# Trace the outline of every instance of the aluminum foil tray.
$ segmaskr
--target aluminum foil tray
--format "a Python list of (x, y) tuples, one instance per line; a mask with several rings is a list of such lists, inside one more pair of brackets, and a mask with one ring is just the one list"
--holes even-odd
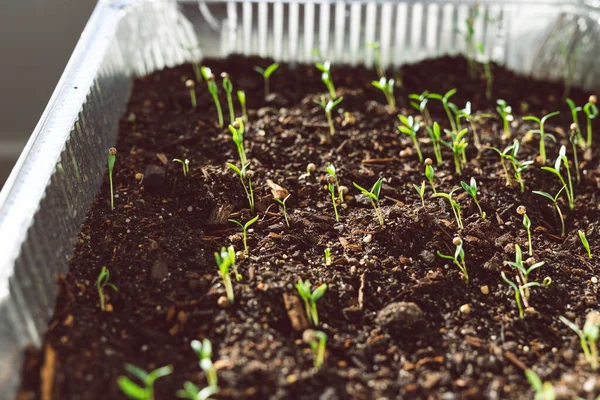
[[(42, 116), (0, 195), (0, 399), (12, 399), (18, 386), (24, 346), (39, 346), (55, 304), (57, 276), (68, 269), (67, 261), (82, 223), (97, 192), (106, 169), (107, 149), (115, 143), (119, 118), (125, 110), (134, 77), (207, 56), (222, 57), (232, 53), (269, 57), (288, 62), (314, 62), (314, 47), (333, 62), (373, 64), (373, 50), (365, 43), (379, 40), (383, 65), (396, 66), (432, 57), (465, 53), (464, 22), (474, 2), (456, 0), (390, 1), (235, 1), (101, 0), (92, 15)], [(481, 16), (476, 25), (477, 42), (484, 43), (486, 53), (478, 57), (492, 60), (518, 72), (546, 79), (563, 79), (567, 73), (574, 84), (589, 89), (600, 89), (600, 0), (479, 0)]]

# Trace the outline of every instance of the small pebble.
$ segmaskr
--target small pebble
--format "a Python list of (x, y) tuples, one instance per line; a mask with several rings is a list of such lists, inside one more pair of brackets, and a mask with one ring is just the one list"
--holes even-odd
[(141, 181), (143, 178), (143, 174), (141, 173), (137, 173), (135, 174), (135, 178), (137, 181)]
[(363, 238), (363, 242), (366, 243), (370, 243), (372, 240), (372, 234), (368, 234)]
[(463, 304), (460, 308), (460, 312), (464, 314), (469, 314), (471, 311), (470, 305), (468, 304)]
[(217, 304), (218, 302), (219, 307), (224, 308), (228, 307), (231, 304), (226, 296), (219, 296)]
[(597, 284), (598, 282), (598, 278), (594, 276), (594, 277), (591, 278), (591, 282), (594, 284)]
[(187, 210), (188, 212), (192, 212), (193, 211), (193, 207), (192, 206), (188, 206)]
[(489, 288), (486, 284), (485, 286), (481, 286), (480, 289), (482, 294), (487, 295), (489, 294)]

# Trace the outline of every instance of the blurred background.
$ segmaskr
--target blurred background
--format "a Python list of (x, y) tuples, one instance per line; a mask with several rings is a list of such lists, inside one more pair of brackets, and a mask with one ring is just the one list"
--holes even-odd
[(0, 154), (0, 189), (4, 183), (43, 111), (55, 87), (97, 0), (19, 0), (3, 2), (0, 8)]

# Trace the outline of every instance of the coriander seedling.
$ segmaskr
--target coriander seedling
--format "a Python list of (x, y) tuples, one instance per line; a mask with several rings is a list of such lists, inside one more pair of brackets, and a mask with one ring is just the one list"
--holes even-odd
[(524, 311), (521, 302), (522, 301), (521, 296), (522, 291), (527, 290), (531, 287), (538, 286), (542, 286), (537, 282), (529, 282), (524, 285), (519, 285), (511, 280), (505, 275), (504, 271), (501, 271), (501, 276), (504, 281), (512, 288), (515, 294), (515, 299), (518, 309), (519, 314), (519, 318), (524, 318)]
[(191, 400), (211, 400), (211, 396), (219, 392), (218, 388), (214, 388), (209, 386), (201, 389), (190, 381), (183, 382), (184, 388), (177, 391), (176, 393), (176, 397)]
[(328, 266), (332, 264), (331, 249), (329, 248), (325, 248), (324, 253), (325, 261), (325, 265)]
[(463, 247), (463, 242), (460, 237), (456, 237), (453, 239), (453, 243), (456, 247), (454, 255), (445, 255), (438, 251), (437, 254), (441, 258), (453, 260), (454, 263), (459, 269), (463, 275), (463, 279), (468, 286), (469, 282), (469, 277), (465, 262), (465, 255)]
[(242, 119), (245, 123), (246, 122), (248, 121), (248, 117), (246, 105), (246, 96), (245, 91), (241, 90), (237, 90), (237, 96), (241, 107), (242, 113)]
[(512, 112), (512, 107), (508, 105), (506, 101), (502, 99), (497, 99), (497, 105), (496, 110), (501, 117), (503, 122), (503, 127), (504, 135), (507, 139), (511, 137), (511, 129), (510, 124), (514, 119)]
[[(245, 164), (241, 170), (233, 164), (227, 163), (228, 167), (238, 174), (239, 177), (246, 194), (249, 204), (251, 212), (254, 214), (255, 210), (255, 202), (254, 198), (253, 193), (252, 179), (254, 175), (253, 171), (248, 169), (250, 164)], [(246, 185), (246, 178), (248, 183)]]
[(593, 258), (592, 257), (590, 246), (588, 240), (587, 240), (585, 232), (581, 230), (578, 230), (578, 235), (581, 241), (583, 246), (587, 252), (589, 258)]
[(258, 220), (259, 216), (258, 215), (253, 218), (244, 224), (234, 219), (230, 219), (227, 221), (237, 224), (242, 230), (243, 234), (244, 254), (248, 254), (247, 237), (247, 231), (250, 226)]
[(571, 112), (573, 123), (571, 127), (571, 131), (575, 130), (575, 131), (577, 135), (577, 139), (578, 143), (581, 139), (583, 139), (581, 135), (581, 131), (579, 127), (579, 123), (578, 112), (582, 111), (583, 107), (576, 106), (575, 102), (571, 99), (570, 98), (566, 98), (565, 100), (568, 105)]
[(438, 192), (433, 194), (432, 197), (441, 197), (446, 198), (449, 202), (451, 206), (455, 219), (457, 223), (457, 227), (460, 229), (464, 228), (461, 216), (461, 211), (460, 206), (452, 197), (453, 193), (459, 188), (454, 188), (449, 194)]
[(532, 256), (533, 250), (532, 252), (531, 230), (531, 222), (526, 212), (526, 208), (523, 206), (519, 206), (516, 210), (518, 214), (523, 216), (523, 220), (522, 223), (526, 230), (528, 238), (528, 243), (529, 255)]
[(322, 365), (324, 361), (325, 352), (327, 339), (327, 336), (324, 332), (316, 330), (308, 329), (303, 332), (303, 341), (310, 345), (314, 358), (314, 368), (319, 369)]
[(189, 172), (189, 162), (191, 162), (187, 159), (183, 160), (179, 159), (174, 159), (171, 161), (179, 163), (182, 165), (182, 169), (184, 176), (185, 178)]
[(335, 136), (335, 127), (333, 122), (332, 113), (333, 109), (343, 100), (343, 96), (333, 100), (331, 99), (325, 103), (325, 98), (324, 96), (319, 100), (315, 100), (314, 102), (322, 107), (326, 115), (330, 131), (330, 136)]
[[(545, 264), (545, 261), (535, 263), (527, 268), (523, 263), (521, 247), (515, 243), (515, 261), (505, 261), (504, 264), (509, 265), (517, 269), (517, 283), (521, 290), (519, 290), (523, 300), (523, 304), (527, 307), (530, 294), (528, 289), (529, 279), (529, 274), (533, 271), (539, 268)], [(531, 286), (541, 286), (538, 284), (536, 285), (530, 285)]]
[(423, 181), (421, 185), (422, 186), (419, 186), (415, 184), (413, 184), (414, 189), (416, 190), (420, 197), (422, 204), (423, 208), (424, 206), (424, 201), (425, 185), (425, 181)]
[(116, 159), (117, 150), (113, 147), (111, 147), (108, 152), (108, 167), (109, 181), (111, 201), (111, 210), (114, 210), (114, 202), (113, 179), (113, 171)]
[(526, 369), (525, 374), (527, 379), (535, 393), (534, 400), (555, 400), (555, 391), (552, 383), (547, 381), (543, 382), (535, 372), (531, 369)]
[(245, 128), (244, 123), (241, 118), (237, 118), (233, 123), (229, 125), (229, 130), (232, 135), (232, 139), (237, 149), (239, 157), (240, 163), (243, 166), (248, 163), (246, 154), (244, 146), (244, 136)]
[(561, 236), (564, 236), (565, 232), (565, 224), (563, 215), (557, 201), (562, 191), (565, 190), (566, 186), (567, 185), (563, 185), (563, 186), (557, 193), (554, 197), (547, 193), (548, 192), (538, 191), (532, 191), (532, 193), (548, 198), (554, 205), (558, 213), (561, 223)]
[(461, 181), (460, 183), (463, 188), (473, 199), (479, 210), (480, 215), (482, 219), (486, 219), (486, 213), (482, 211), (482, 210), (478, 201), (477, 196), (477, 185), (476, 180), (472, 177), (471, 177), (470, 181), (470, 185), (465, 182)]
[[(493, 75), (491, 70), (490, 61), (488, 57), (484, 62), (482, 62), (484, 69), (484, 74), (486, 81), (486, 88), (485, 93), (487, 101), (492, 99), (492, 95)], [(485, 55), (485, 49), (483, 43), (478, 43), (477, 48), (478, 52), (483, 56)]]
[(235, 253), (232, 246), (228, 248), (222, 247), (220, 253), (215, 251), (215, 259), (219, 269), (219, 274), (223, 281), (224, 286), (226, 290), (227, 298), (232, 305), (234, 301), (234, 295), (232, 283), (230, 275), (230, 268), (236, 264)]
[(425, 120), (427, 126), (432, 125), (432, 120), (429, 112), (427, 108), (427, 104), (429, 100), (429, 91), (425, 91), (420, 94), (410, 94), (409, 97), (410, 101), (410, 105), (422, 114), (422, 115)]
[(424, 160), (425, 168), (425, 175), (431, 186), (434, 193), (438, 193), (437, 192), (434, 185), (434, 169), (432, 165), (433, 161), (429, 158), (428, 158)]
[(353, 185), (365, 195), (369, 198), (373, 207), (374, 208), (378, 219), (381, 226), (384, 226), (384, 222), (383, 217), (379, 203), (380, 191), (384, 179), (380, 178), (374, 183), (370, 191), (364, 188), (353, 182)]
[(185, 85), (189, 90), (190, 98), (192, 106), (195, 110), (197, 107), (197, 102), (195, 90), (195, 83), (193, 80), (189, 79), (190, 80), (186, 80)]
[(574, 161), (573, 163), (575, 168), (576, 174), (577, 183), (580, 184), (580, 172), (578, 159), (577, 148), (580, 140), (579, 136), (577, 132), (577, 125), (574, 123), (572, 123), (570, 128), (569, 141), (571, 142), (572, 146)]
[(98, 293), (100, 303), (100, 307), (103, 312), (105, 311), (105, 299), (104, 288), (107, 286), (114, 290), (114, 291), (118, 291), (118, 289), (113, 283), (109, 282), (110, 277), (110, 273), (107, 267), (103, 266), (100, 273), (97, 278), (96, 282), (96, 286)]
[(254, 67), (254, 70), (263, 76), (264, 82), (264, 95), (265, 99), (267, 98), (270, 93), (269, 80), (269, 79), (273, 72), (274, 72), (278, 69), (279, 65), (278, 63), (273, 63), (270, 65), (265, 69), (262, 68), (257, 66)]
[(199, 360), (199, 365), (201, 369), (202, 369), (206, 376), (209, 387), (218, 390), (218, 380), (217, 371), (212, 361), (212, 346), (211, 341), (205, 338), (201, 342), (197, 340), (193, 340), (190, 345), (196, 354)]
[(522, 175), (523, 171), (531, 165), (534, 161), (524, 161), (522, 162), (517, 159), (517, 155), (520, 148), (519, 141), (515, 139), (512, 145), (508, 146), (502, 151), (494, 147), (489, 146), (488, 149), (493, 150), (499, 154), (501, 158), (501, 164), (505, 173), (506, 183), (507, 187), (511, 185), (510, 177), (509, 177), (504, 160), (506, 159), (509, 160), (513, 168), (515, 180), (519, 183), (521, 191), (523, 193), (525, 189), (524, 182)]
[(466, 157), (466, 148), (468, 147), (468, 143), (465, 137), (468, 132), (467, 127), (457, 132), (448, 130), (444, 130), (449, 137), (451, 138), (451, 142), (442, 141), (443, 144), (452, 150), (453, 154), (453, 158), (455, 166), (455, 170), (457, 175), (461, 174), (463, 166), (467, 162)]
[(223, 88), (226, 93), (227, 100), (230, 117), (230, 124), (235, 120), (235, 113), (233, 105), (232, 95), (233, 91), (233, 86), (228, 73), (222, 71), (221, 75)]
[(586, 147), (591, 149), (592, 143), (592, 120), (596, 118), (600, 114), (597, 105), (596, 107), (597, 99), (597, 95), (590, 95), (588, 101), (583, 108), (583, 110), (586, 115), (587, 132), (587, 136)]
[(319, 326), (319, 321), (316, 303), (318, 299), (322, 297), (325, 292), (327, 288), (327, 284), (323, 284), (316, 288), (311, 293), (311, 285), (308, 280), (304, 281), (300, 278), (296, 284), (296, 288), (299, 294), (302, 298), (305, 304), (305, 311), (309, 322), (315, 326)]
[(478, 133), (476, 127), (476, 121), (480, 120), (483, 118), (489, 118), (492, 116), (490, 114), (480, 113), (475, 114), (472, 110), (471, 102), (467, 102), (464, 108), (456, 111), (456, 122), (458, 127), (460, 127), (460, 120), (463, 119), (467, 120), (471, 128), (473, 135), (474, 145), (478, 151), (478, 154), (481, 150), (481, 145)]
[(117, 382), (119, 387), (124, 394), (130, 398), (138, 400), (154, 400), (154, 383), (157, 379), (168, 375), (173, 372), (173, 365), (168, 365), (154, 370), (149, 373), (140, 368), (130, 364), (125, 364), (126, 371), (138, 378), (143, 383), (143, 387), (134, 382), (126, 376), (119, 376)]
[(562, 322), (570, 328), (579, 336), (582, 349), (586, 360), (594, 371), (598, 369), (599, 365), (599, 357), (597, 345), (598, 339), (600, 335), (600, 312), (592, 311), (587, 314), (583, 330), (582, 330), (574, 323), (562, 316), (559, 316), (560, 321)]
[(399, 114), (398, 118), (403, 125), (398, 126), (398, 130), (403, 133), (409, 136), (412, 140), (420, 162), (423, 162), (423, 158), (419, 144), (416, 135), (420, 128), (420, 124), (411, 116), (406, 116)]
[(441, 150), (441, 132), (439, 124), (437, 122), (433, 122), (433, 127), (426, 126), (426, 130), (432, 141), (432, 144), (437, 164), (441, 164), (443, 160)]
[(287, 209), (286, 202), (291, 195), (292, 194), (288, 194), (283, 200), (278, 199), (280, 198), (275, 197), (272, 199), (276, 202), (282, 207), (284, 217), (286, 224), (288, 227), (289, 228), (290, 226), (287, 213)]
[(434, 93), (430, 93), (428, 96), (429, 98), (434, 99), (441, 101), (443, 107), (447, 115), (451, 128), (453, 132), (458, 132), (458, 127), (456, 126), (455, 119), (452, 112), (449, 101), (450, 97), (454, 95), (457, 91), (457, 89), (452, 89), (443, 95), (438, 94)]
[(386, 79), (385, 77), (381, 77), (378, 81), (375, 80), (371, 82), (373, 86), (381, 90), (386, 98), (391, 112), (395, 111), (396, 107), (396, 103), (394, 93), (394, 86), (395, 82), (394, 79)]
[(209, 92), (213, 99), (215, 106), (217, 110), (218, 123), (218, 127), (221, 128), (224, 126), (222, 111), (218, 95), (218, 87), (215, 81), (213, 73), (209, 67), (201, 66), (201, 74), (206, 82)]
[[(566, 148), (563, 144), (559, 151), (559, 155), (556, 160), (553, 168), (551, 167), (543, 166), (541, 169), (552, 173), (558, 177), (562, 185), (566, 188), (565, 192), (566, 192), (570, 209), (573, 210), (574, 208), (574, 194), (571, 180), (570, 171), (568, 160), (566, 156)], [(561, 165), (563, 164), (566, 166), (568, 183), (568, 187), (561, 173)]]
[(330, 61), (324, 61), (323, 63), (319, 63), (315, 64), (316, 68), (322, 72), (321, 78), (323, 82), (329, 91), (330, 97), (334, 101), (337, 97), (335, 87), (332, 80), (330, 68), (332, 67)]
[(328, 188), (329, 192), (330, 192), (334, 210), (336, 222), (339, 222), (339, 217), (337, 209), (337, 204), (336, 195), (339, 191), (339, 188), (336, 192), (336, 186), (338, 185), (338, 181), (336, 173), (336, 168), (332, 163), (327, 166), (328, 177), (327, 175)]
[(379, 42), (367, 42), (366, 45), (371, 48), (373, 49), (374, 59), (375, 64), (377, 73), (380, 78), (385, 76), (385, 72), (383, 66), (381, 62), (381, 53), (380, 46)]
[(540, 137), (539, 151), (542, 162), (542, 164), (546, 164), (546, 151), (545, 142), (547, 137), (551, 139), (556, 142), (556, 140), (554, 136), (545, 132), (545, 123), (548, 119), (552, 117), (560, 114), (560, 112), (556, 111), (558, 112), (553, 112), (544, 116), (540, 119), (534, 116), (529, 116), (523, 117), (523, 121), (534, 121), (539, 125), (539, 129), (532, 130), (531, 133), (539, 133)]

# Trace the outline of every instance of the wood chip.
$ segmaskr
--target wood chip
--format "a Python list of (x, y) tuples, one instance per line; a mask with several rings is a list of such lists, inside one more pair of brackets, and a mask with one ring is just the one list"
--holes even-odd
[(168, 163), (168, 160), (165, 154), (163, 153), (157, 153), (156, 155), (159, 160), (165, 165), (169, 164)]
[(281, 186), (268, 179), (266, 182), (270, 189), (271, 189), (272, 196), (280, 200), (284, 200), (289, 194), (289, 191)]
[(41, 384), (40, 385), (40, 400), (52, 400), (53, 396), (52, 396), (54, 381), (55, 374), (56, 354), (55, 350), (48, 344), (45, 346), (44, 357), (44, 363), (40, 371)]
[(296, 296), (287, 293), (283, 293), (283, 298), (285, 307), (292, 326), (295, 331), (302, 332), (308, 328), (309, 324), (305, 314), (304, 308), (302, 303), (300, 299)]
[(520, 361), (516, 355), (511, 352), (506, 351), (504, 355), (510, 361), (516, 366), (524, 371), (528, 369), (528, 368), (524, 363)]
[(371, 158), (367, 159), (363, 159), (361, 162), (361, 163), (366, 164), (385, 164), (394, 161), (394, 158)]

